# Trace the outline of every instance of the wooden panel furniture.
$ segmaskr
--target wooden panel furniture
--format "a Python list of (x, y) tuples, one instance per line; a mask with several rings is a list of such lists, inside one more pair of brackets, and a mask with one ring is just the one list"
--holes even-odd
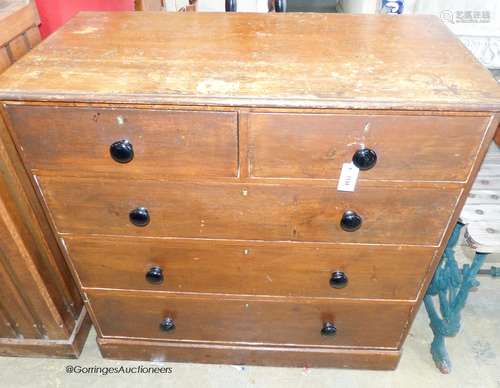
[(0, 355), (13, 356), (63, 357), (74, 358), (79, 356), (90, 329), (91, 323), (77, 288), (41, 207), (21, 165), (5, 127), (0, 123), (3, 141), (0, 145), (0, 279)]
[[(31, 185), (10, 137), (2, 120), (0, 126), (2, 140), (0, 147), (0, 309), (0, 355), (15, 356), (78, 357), (82, 349), (91, 324), (77, 287), (73, 279), (41, 206)], [(27, 1), (0, 1), (0, 72), (26, 53), (40, 41), (38, 15), (34, 3)]]
[(39, 16), (34, 1), (24, 0), (0, 0), (0, 73), (38, 44), (41, 39), (38, 27), (40, 23)]
[[(0, 78), (1, 113), (82, 292), (98, 333), (98, 343), (105, 358), (223, 363), (395, 369), (404, 341), (500, 118), (500, 90), (491, 76), (433, 16), (402, 17), (320, 14), (82, 13)], [(337, 190), (342, 164), (361, 169), (354, 192)]]

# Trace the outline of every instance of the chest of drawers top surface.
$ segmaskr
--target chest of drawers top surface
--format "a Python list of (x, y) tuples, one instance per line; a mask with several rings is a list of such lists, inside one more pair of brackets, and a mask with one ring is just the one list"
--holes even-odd
[(81, 13), (5, 73), (0, 79), (0, 100), (49, 100), (95, 102), (116, 102), (253, 106), (350, 108), (377, 108), (477, 110), (498, 110), (500, 106), (500, 91), (497, 83), (436, 17), (427, 16), (400, 16), (325, 14), (174, 14), (142, 13)]

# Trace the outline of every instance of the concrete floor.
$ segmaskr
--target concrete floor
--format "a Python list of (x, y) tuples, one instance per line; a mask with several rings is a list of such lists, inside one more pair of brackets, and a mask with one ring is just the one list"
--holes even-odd
[[(471, 294), (463, 316), (463, 329), (457, 338), (448, 339), (448, 349), (453, 361), (453, 372), (449, 375), (441, 375), (435, 367), (428, 350), (432, 338), (425, 309), (421, 308), (404, 347), (403, 357), (397, 370), (387, 372), (333, 369), (317, 369), (250, 367), (172, 363), (168, 364), (154, 364), (142, 362), (103, 360), (96, 346), (94, 331), (90, 335), (80, 360), (35, 359), (0, 357), (0, 387), (65, 387), (121, 387), (200, 387), (206, 388), (217, 387), (310, 387), (387, 388), (391, 387), (404, 388), (500, 388), (500, 279), (493, 279), (488, 276), (480, 276), (481, 286)], [(173, 368), (172, 373), (163, 375), (112, 375), (66, 374), (66, 367), (75, 365), (104, 367), (108, 366), (166, 365)], [(473, 252), (461, 246), (458, 251), (463, 260)]]

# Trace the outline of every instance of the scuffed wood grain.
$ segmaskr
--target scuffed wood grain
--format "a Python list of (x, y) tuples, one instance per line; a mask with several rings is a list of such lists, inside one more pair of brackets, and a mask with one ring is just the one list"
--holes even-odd
[(377, 157), (377, 163), (372, 169), (360, 172), (360, 179), (381, 180), (394, 180), (465, 181), (470, 172), (484, 132), (491, 118), (486, 117), (399, 115), (378, 115), (278, 114), (254, 113), (248, 115), (249, 175), (256, 177), (281, 177), (338, 179), (343, 163), (350, 163), (356, 150), (365, 147), (375, 150)]
[[(324, 244), (255, 243), (247, 241), (175, 240), (93, 236), (64, 236), (65, 244), (83, 287), (145, 290), (184, 293), (200, 292), (201, 293), (345, 298), (416, 300), (419, 288), (432, 258), (434, 249), (425, 247), (357, 245), (355, 249), (350, 245)], [(333, 271), (344, 271), (350, 280), (346, 288), (334, 290), (328, 282)], [(145, 280), (145, 274), (153, 265), (163, 268), (165, 279), (162, 284), (152, 284)]]
[(217, 364), (244, 365), (285, 366), (302, 368), (306, 365), (316, 368), (353, 368), (360, 369), (391, 370), (397, 367), (401, 353), (395, 350), (331, 348), (278, 346), (267, 347), (259, 346), (227, 344), (185, 343), (164, 341), (102, 338), (98, 337), (97, 342), (103, 357), (112, 359), (133, 360), (143, 360), (156, 362), (168, 360), (172, 362), (199, 362)]
[[(498, 85), (436, 18), (305, 14), (282, 15), (119, 13), (82, 13), (1, 77), (4, 112), (12, 136), (38, 193), (80, 287), (106, 355), (190, 361), (253, 360), (259, 350), (269, 362), (282, 365), (301, 361), (314, 366), (341, 359), (337, 349), (349, 349), (341, 366), (394, 367), (407, 332), (457, 217), (498, 121), (500, 105)], [(343, 160), (362, 144), (380, 151), (377, 167), (361, 175), (354, 193), (338, 192), (330, 174), (332, 160)], [(137, 143), (137, 159), (125, 166), (112, 165), (107, 153), (108, 143), (125, 133)], [(342, 213), (349, 208), (362, 216), (363, 226), (351, 234), (340, 229)], [(159, 288), (145, 283), (144, 273), (155, 263), (165, 267), (166, 280)], [(129, 223), (129, 212), (140, 205), (150, 209), (151, 222), (141, 229)], [(325, 282), (338, 267), (350, 276), (348, 287), (335, 291)], [(326, 319), (335, 322), (339, 331), (331, 343), (318, 332)], [(174, 332), (160, 333), (159, 322), (170, 313), (178, 325)], [(214, 127), (223, 137), (213, 143)], [(188, 143), (183, 159), (176, 154)], [(395, 349), (389, 354), (379, 354), (382, 348)], [(381, 116), (382, 127), (374, 125)]]
[[(57, 229), (60, 233), (123, 235), (149, 237), (168, 237), (290, 241), (334, 242), (347, 243), (438, 245), (461, 190), (417, 189), (392, 189), (385, 187), (369, 187), (360, 183), (355, 193), (338, 192), (333, 185), (318, 185), (313, 188), (292, 184), (234, 184), (146, 181), (39, 176), (37, 179), (48, 207), (52, 212)], [(347, 210), (357, 211), (363, 218), (363, 226), (353, 233), (343, 231), (340, 226), (341, 215)], [(139, 206), (148, 208), (151, 218), (150, 224), (142, 229), (128, 222), (129, 212)], [(409, 228), (408, 225), (419, 225), (419, 228)]]
[[(328, 348), (343, 347), (355, 348), (370, 347), (398, 349), (401, 340), (400, 333), (406, 324), (412, 303), (404, 302), (382, 302), (374, 303), (356, 300), (309, 300), (303, 301), (285, 300), (276, 298), (256, 299), (238, 297), (180, 296), (154, 292), (140, 292), (93, 290), (85, 290), (98, 317), (97, 321), (104, 338), (117, 337), (125, 338), (129, 337), (168, 340), (197, 341), (256, 344), (317, 345)], [(321, 336), (320, 331), (323, 324), (327, 320), (336, 322), (338, 334), (334, 336)], [(175, 330), (168, 332), (160, 331), (159, 323), (168, 316), (172, 316), (176, 325)]]
[(0, 78), (0, 98), (41, 100), (141, 102), (277, 106), (359, 108), (399, 107), (404, 108), (499, 110), (500, 92), (498, 84), (436, 17), (427, 16), (403, 16), (395, 18), (383, 15), (311, 14), (181, 13), (125, 12), (121, 13), (81, 13)]
[[(127, 177), (152, 178), (175, 176), (206, 177), (235, 177), (237, 173), (238, 155), (237, 112), (180, 111), (168, 110), (59, 107), (10, 105), (5, 107), (14, 125), (20, 129), (18, 134), (27, 163), (32, 169), (65, 173), (86, 171), (98, 174), (109, 174)], [(109, 148), (111, 144), (122, 139), (129, 140), (133, 147), (134, 157), (131, 162), (124, 164), (115, 162), (110, 155)]]

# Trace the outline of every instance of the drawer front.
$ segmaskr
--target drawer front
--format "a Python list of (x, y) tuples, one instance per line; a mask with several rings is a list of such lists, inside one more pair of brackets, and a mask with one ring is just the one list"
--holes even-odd
[[(41, 174), (48, 169), (63, 174), (79, 175), (90, 174), (103, 174), (154, 178), (170, 176), (181, 176), (234, 177), (237, 173), (237, 114), (233, 112), (170, 111), (164, 110), (25, 106), (12, 105), (6, 107), (28, 167), (37, 171)], [(110, 148), (115, 142), (114, 154), (120, 162), (113, 160)], [(129, 143), (125, 146), (122, 141), (126, 139)], [(131, 157), (131, 161), (125, 162)]]
[[(137, 293), (112, 291), (86, 290), (103, 337), (126, 337), (168, 340), (241, 342), (267, 344), (314, 345), (330, 346), (398, 348), (403, 330), (409, 318), (411, 303), (343, 301), (323, 301), (303, 299), (300, 303), (282, 300), (259, 300), (204, 297), (186, 297), (174, 296), (157, 293)], [(322, 328), (326, 322), (333, 323), (337, 330), (336, 334), (329, 336), (321, 335)], [(167, 319), (174, 323), (175, 329), (167, 331), (161, 329), (160, 324)]]
[(374, 150), (377, 156), (376, 164), (371, 169), (360, 172), (360, 179), (384, 180), (431, 181), (465, 181), (470, 171), (488, 122), (488, 117), (374, 115), (290, 114), (256, 114), (248, 115), (249, 175), (256, 177), (277, 177), (339, 179), (342, 164), (351, 162), (355, 153), (362, 146)]
[[(161, 182), (125, 180), (96, 180), (77, 178), (39, 177), (39, 184), (59, 232), (85, 234), (126, 235), (152, 237), (181, 237), (256, 240), (337, 242), (438, 245), (461, 190), (417, 189), (394, 189), (359, 185), (359, 190), (354, 193), (337, 192), (335, 187), (287, 185), (198, 184), (182, 182)], [(354, 232), (344, 231), (339, 224), (345, 211), (354, 211), (362, 217), (362, 226)], [(147, 208), (149, 215), (149, 225), (142, 227), (134, 226), (129, 220), (130, 211), (142, 207)]]
[(433, 255), (433, 248), (409, 247), (354, 246), (326, 244), (250, 243), (219, 241), (188, 241), (116, 237), (68, 237), (63, 238), (66, 248), (84, 287), (182, 292), (220, 293), (225, 294), (289, 296), (340, 298), (392, 299), (415, 300)]

